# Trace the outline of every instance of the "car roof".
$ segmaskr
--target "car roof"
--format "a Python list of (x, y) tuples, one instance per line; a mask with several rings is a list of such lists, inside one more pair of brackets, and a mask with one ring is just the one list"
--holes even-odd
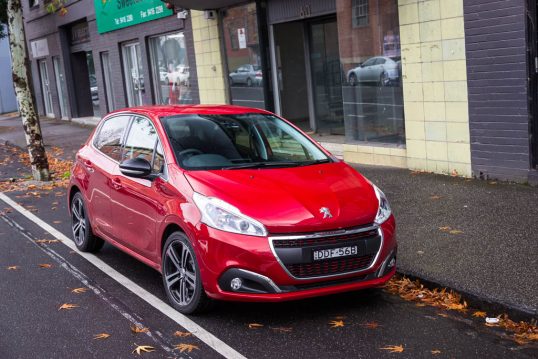
[(149, 116), (165, 117), (169, 116), (185, 114), (223, 115), (232, 114), (259, 113), (272, 114), (269, 112), (261, 109), (230, 105), (155, 105), (151, 106), (142, 106), (126, 108), (112, 112), (109, 115), (125, 113), (136, 113)]

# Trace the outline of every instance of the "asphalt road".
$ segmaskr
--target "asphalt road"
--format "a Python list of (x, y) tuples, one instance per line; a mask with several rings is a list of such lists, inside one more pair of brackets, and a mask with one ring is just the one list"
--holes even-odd
[[(141, 354), (145, 357), (177, 357), (210, 358), (221, 356), (218, 351), (205, 344), (194, 335), (179, 337), (174, 336), (175, 331), (188, 332), (174, 321), (126, 289), (96, 266), (62, 243), (36, 244), (34, 240), (55, 238), (0, 200), (0, 350), (0, 358), (120, 358), (137, 356), (131, 352), (138, 345), (149, 345), (155, 348), (154, 352)], [(461, 314), (441, 313), (434, 308), (420, 307), (378, 290), (360, 292), (279, 304), (218, 303), (212, 311), (202, 316), (191, 317), (197, 324), (247, 358), (391, 358), (395, 357), (406, 358), (529, 358), (538, 356), (538, 346), (522, 347), (507, 339), (498, 331), (484, 326), (479, 320)], [(71, 236), (63, 190), (42, 193), (38, 198), (21, 192), (9, 192), (9, 196), (65, 235)], [(107, 244), (97, 257), (158, 298), (165, 300), (159, 274)], [(177, 344), (191, 344), (197, 347), (189, 353), (174, 349)], [(403, 353), (390, 353), (383, 348), (392, 345), (403, 345)], [(148, 332), (135, 334), (129, 328), (134, 325), (149, 328)], [(343, 320), (344, 327), (331, 328), (331, 320)], [(59, 309), (63, 303), (77, 304), (76, 308), (69, 310)], [(111, 334), (108, 339), (93, 339), (99, 333)], [(71, 291), (80, 287), (89, 289), (77, 295)], [(380, 325), (376, 328), (370, 328), (364, 324), (374, 322)], [(262, 324), (256, 329), (249, 329), (251, 323)], [(41, 268), (39, 264), (50, 264), (51, 268)], [(11, 265), (18, 268), (8, 270)]]

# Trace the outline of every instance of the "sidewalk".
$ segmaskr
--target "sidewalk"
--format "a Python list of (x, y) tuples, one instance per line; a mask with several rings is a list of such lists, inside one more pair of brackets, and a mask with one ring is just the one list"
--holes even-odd
[[(537, 316), (538, 309), (538, 188), (521, 185), (490, 182), (414, 172), (402, 169), (357, 165), (353, 166), (381, 188), (389, 198), (397, 219), (399, 244), (398, 259), (399, 271), (494, 303), (498, 303)], [(74, 154), (91, 133), (92, 128), (68, 123), (63, 121), (42, 120), (41, 124), (46, 145), (62, 147), (67, 155)], [(25, 145), (20, 118), (0, 118), (0, 146), (7, 141), (19, 146)]]

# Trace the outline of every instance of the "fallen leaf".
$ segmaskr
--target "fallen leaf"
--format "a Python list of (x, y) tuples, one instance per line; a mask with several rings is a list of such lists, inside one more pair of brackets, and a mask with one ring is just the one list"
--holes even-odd
[[(147, 345), (142, 345), (138, 346), (131, 352), (140, 355), (144, 352), (148, 352), (147, 353), (155, 351), (155, 348), (151, 346)], [(136, 343), (135, 344), (136, 346)]]
[(360, 325), (362, 326), (369, 329), (377, 329), (380, 325), (380, 324), (374, 321), (372, 322), (367, 322)]
[(58, 220), (52, 222), (55, 224), (59, 224), (63, 222), (59, 220)]
[(452, 234), (460, 234), (464, 233), (463, 231), (454, 229), (452, 230), (450, 230), (449, 233)]
[(260, 328), (264, 326), (263, 324), (254, 323), (250, 323), (249, 325), (248, 323), (248, 328), (251, 329), (256, 329)]
[(446, 231), (444, 232), (449, 231), (452, 229), (448, 226), (443, 226), (445, 227), (439, 227), (440, 232), (441, 231)]
[(8, 265), (7, 270), (18, 270), (19, 268), (20, 267), (15, 265), (13, 266), (9, 266)]
[(52, 265), (50, 264), (39, 264), (38, 266), (41, 268), (52, 268)]
[(60, 240), (56, 239), (39, 239), (41, 240), (36, 240), (35, 243), (44, 244), (48, 244), (60, 242)]
[(480, 311), (476, 311), (472, 314), (472, 318), (473, 317), (485, 318), (486, 316), (486, 312)]
[(342, 320), (333, 320), (329, 322), (329, 325), (331, 325), (331, 328), (344, 327), (345, 325), (344, 321)]
[(436, 195), (434, 195), (429, 198), (432, 200), (438, 200), (442, 198), (443, 197)]
[(181, 353), (185, 352), (185, 351), (189, 353), (193, 351), (194, 349), (198, 350), (200, 348), (197, 346), (192, 344), (188, 344), (182, 343), (181, 344), (175, 345), (175, 349), (179, 350)]
[(271, 327), (272, 330), (279, 332), (290, 332), (294, 329), (290, 327)]
[(448, 318), (448, 315), (444, 313), (437, 313), (437, 315), (445, 318)]
[(99, 339), (99, 340), (106, 339), (110, 337), (110, 334), (105, 333), (102, 333), (94, 335), (94, 340)]
[(192, 333), (188, 332), (176, 331), (174, 334), (175, 337), (187, 337), (192, 335)]
[(402, 353), (404, 350), (403, 346), (401, 345), (398, 346), (390, 345), (379, 349), (384, 350), (386, 350), (390, 352), (391, 353)]
[(81, 288), (76, 288), (70, 291), (73, 293), (78, 294), (80, 294), (86, 292), (88, 289), (89, 288), (79, 287)]
[(135, 334), (140, 333), (144, 333), (148, 332), (149, 329), (146, 327), (140, 327), (136, 325), (133, 325), (130, 327), (132, 332)]
[(61, 309), (70, 310), (76, 308), (80, 307), (79, 306), (75, 304), (65, 303), (61, 305), (58, 310), (63, 310)]
[(434, 355), (442, 354), (441, 353), (441, 351), (436, 349), (435, 350), (431, 350), (431, 354)]

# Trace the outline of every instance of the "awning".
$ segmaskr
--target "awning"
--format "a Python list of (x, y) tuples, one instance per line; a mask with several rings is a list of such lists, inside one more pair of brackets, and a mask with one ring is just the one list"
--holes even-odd
[(206, 10), (217, 9), (237, 4), (244, 3), (244, 0), (164, 0), (162, 1), (170, 3), (175, 6), (181, 8), (197, 10)]

